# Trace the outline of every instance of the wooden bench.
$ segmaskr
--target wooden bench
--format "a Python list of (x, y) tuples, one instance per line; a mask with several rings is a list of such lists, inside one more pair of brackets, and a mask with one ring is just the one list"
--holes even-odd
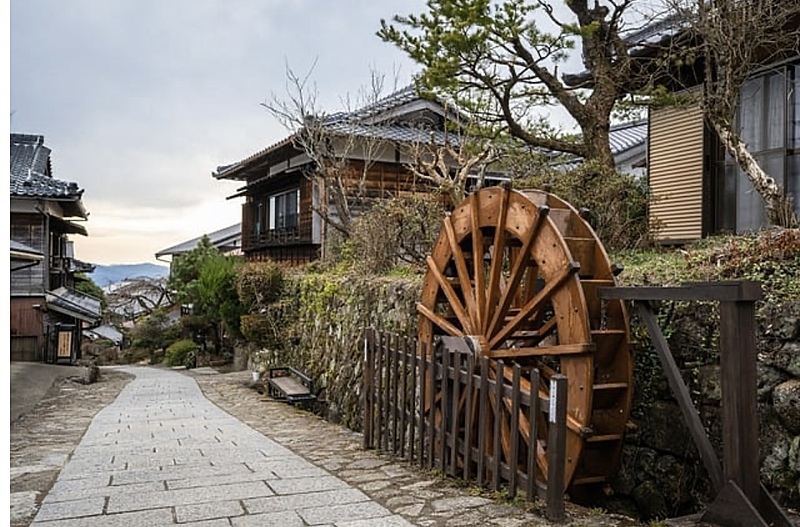
[(277, 400), (285, 401), (291, 404), (313, 401), (316, 397), (313, 392), (313, 381), (306, 375), (290, 367), (275, 367), (269, 369), (269, 376), (267, 384), (270, 396)]

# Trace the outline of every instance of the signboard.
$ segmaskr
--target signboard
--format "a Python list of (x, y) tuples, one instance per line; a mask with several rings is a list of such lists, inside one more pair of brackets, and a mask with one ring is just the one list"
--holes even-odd
[(71, 331), (58, 331), (58, 339), (57, 358), (65, 358), (69, 359), (72, 355), (72, 336), (73, 336)]

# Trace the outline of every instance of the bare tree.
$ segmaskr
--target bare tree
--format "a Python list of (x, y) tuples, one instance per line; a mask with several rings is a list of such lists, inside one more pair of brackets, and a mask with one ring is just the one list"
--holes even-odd
[(703, 87), (701, 102), (706, 120), (719, 136), (722, 144), (751, 182), (764, 201), (770, 223), (781, 226), (792, 226), (798, 224), (791, 198), (757, 161), (736, 128), (735, 118), (740, 107), (742, 88), (758, 69), (777, 62), (797, 52), (800, 47), (800, 4), (796, 1), (764, 0), (679, 0), (672, 4), (696, 38), (703, 71)]
[(105, 295), (108, 303), (107, 312), (125, 320), (133, 320), (139, 317), (148, 315), (158, 308), (172, 306), (173, 300), (165, 278), (148, 278), (144, 277), (129, 279), (118, 285)]
[(436, 132), (429, 132), (429, 141), (417, 141), (406, 146), (412, 161), (406, 164), (407, 169), (418, 178), (428, 182), (435, 188), (445, 193), (450, 199), (451, 204), (455, 205), (461, 202), (468, 193), (467, 183), (470, 176), (478, 177), (478, 188), (483, 186), (487, 168), (501, 158), (500, 150), (489, 140), (480, 142), (466, 134), (463, 130), (452, 132), (445, 130), (442, 141), (437, 140)]
[[(327, 224), (346, 236), (351, 235), (353, 219), (366, 197), (366, 179), (386, 142), (374, 130), (369, 114), (360, 115), (355, 109), (369, 107), (376, 104), (383, 96), (386, 80), (385, 76), (372, 70), (369, 86), (360, 89), (353, 101), (349, 96), (342, 100), (344, 111), (328, 115), (318, 107), (318, 91), (311, 79), (314, 66), (303, 76), (297, 75), (287, 63), (286, 70), (286, 98), (272, 94), (270, 100), (261, 104), (292, 134), (291, 140), (308, 158), (312, 167), (306, 174), (322, 191), (316, 211)], [(356, 164), (352, 162), (356, 157), (362, 162)]]

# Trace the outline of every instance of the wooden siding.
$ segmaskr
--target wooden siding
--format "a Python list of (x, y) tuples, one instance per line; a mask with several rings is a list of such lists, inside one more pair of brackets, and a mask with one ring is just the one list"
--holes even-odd
[(41, 360), (41, 350), (44, 340), (43, 318), (41, 309), (33, 306), (40, 305), (42, 308), (45, 304), (45, 297), (11, 297), (9, 306), (10, 316), (11, 350), (11, 360), (34, 361)]
[(703, 156), (704, 134), (703, 113), (698, 105), (684, 108), (653, 109), (650, 114), (649, 147), (649, 182), (653, 200), (650, 207), (650, 221), (656, 233), (655, 240), (661, 243), (678, 243), (701, 238), (703, 231)]
[[(49, 242), (43, 216), (36, 214), (14, 214), (11, 220), (10, 239), (26, 245), (47, 255)], [(43, 295), (47, 284), (48, 270), (47, 257), (38, 264), (10, 273), (11, 280), (10, 291), (12, 296), (24, 296)]]

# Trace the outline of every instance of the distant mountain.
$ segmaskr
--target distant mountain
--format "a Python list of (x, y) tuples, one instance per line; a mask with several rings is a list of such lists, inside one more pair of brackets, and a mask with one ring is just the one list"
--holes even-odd
[(167, 277), (169, 274), (169, 267), (150, 263), (141, 263), (139, 264), (96, 265), (95, 271), (87, 275), (100, 287), (104, 288), (111, 284), (134, 278), (156, 278)]

